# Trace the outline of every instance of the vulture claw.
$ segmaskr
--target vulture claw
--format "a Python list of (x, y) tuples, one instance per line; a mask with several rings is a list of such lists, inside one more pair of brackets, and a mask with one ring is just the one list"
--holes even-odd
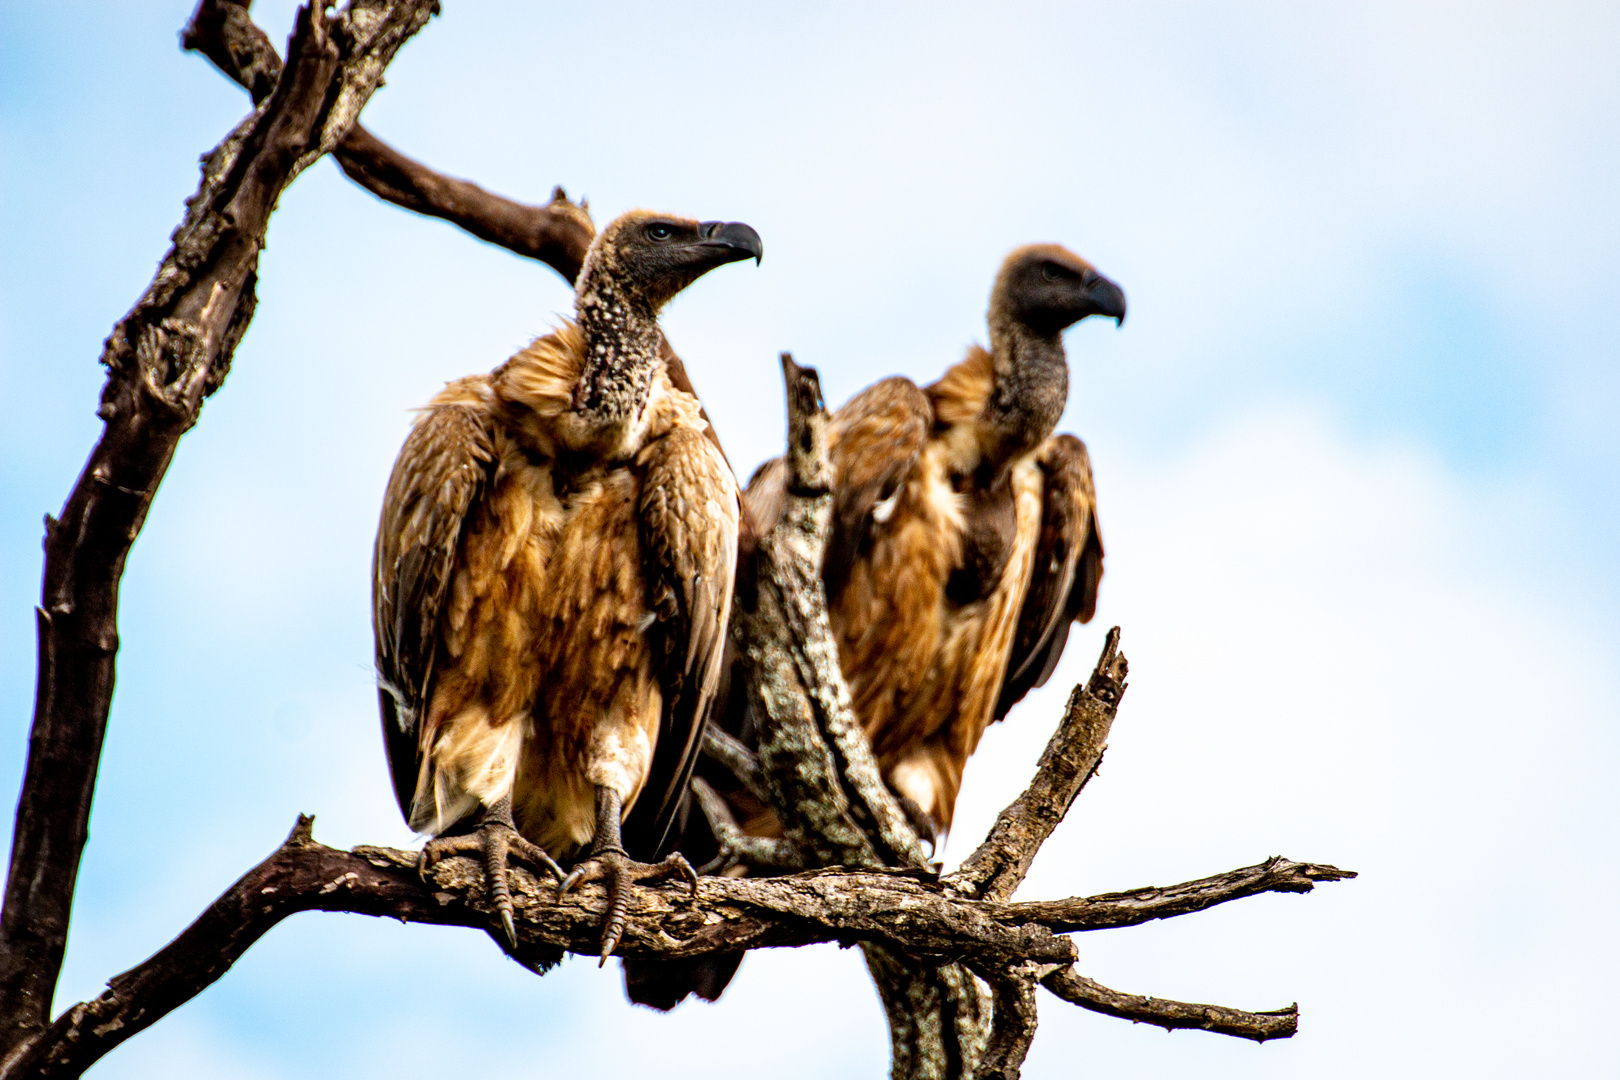
[(637, 884), (654, 884), (676, 877), (686, 879), (693, 897), (697, 894), (698, 876), (684, 856), (674, 853), (654, 865), (631, 860), (621, 847), (601, 849), (576, 866), (559, 885), (559, 897), (565, 895), (582, 881), (602, 881), (606, 890), (608, 901), (601, 941), (599, 967), (613, 954), (621, 940), (626, 926), (631, 885)]
[(475, 855), (481, 857), (488, 897), (498, 913), (503, 939), (510, 950), (515, 950), (518, 944), (515, 923), (515, 911), (507, 873), (509, 856), (515, 856), (547, 872), (560, 882), (565, 877), (561, 868), (545, 851), (519, 834), (511, 822), (509, 809), (506, 814), (488, 813), (472, 833), (434, 839), (425, 844), (417, 863), (418, 871), (426, 882), (431, 867), (442, 859), (455, 855)]

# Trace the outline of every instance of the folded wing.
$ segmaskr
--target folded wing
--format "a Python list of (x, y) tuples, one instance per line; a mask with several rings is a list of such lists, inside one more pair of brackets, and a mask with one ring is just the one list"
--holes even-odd
[(395, 791), (401, 810), (409, 820), (421, 762), (423, 713), (430, 698), (433, 661), (438, 645), (440, 618), (456, 565), (463, 525), (487, 487), (496, 455), (484, 412), (472, 405), (440, 405), (419, 418), (398, 456), (385, 496), (374, 555), (373, 616), (383, 735)]
[(647, 859), (660, 853), (688, 783), (720, 678), (737, 552), (739, 497), (734, 477), (717, 447), (694, 428), (679, 428), (649, 445), (638, 460), (644, 469), (639, 510), (648, 604), (653, 620), (647, 630), (663, 695), (663, 713), (652, 767), (636, 805), (624, 824), (624, 840), (631, 855)]
[(1081, 439), (1063, 433), (1048, 440), (1037, 455), (1043, 482), (1042, 518), (1030, 583), (1024, 598), (1002, 688), (994, 716), (999, 720), (1031, 689), (1045, 684), (1062, 655), (1072, 621), (1089, 622), (1094, 613), (1104, 554), (1097, 523), (1095, 493), (1088, 453)]

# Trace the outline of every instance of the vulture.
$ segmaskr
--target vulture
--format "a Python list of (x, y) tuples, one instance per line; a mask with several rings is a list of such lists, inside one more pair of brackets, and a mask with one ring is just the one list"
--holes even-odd
[[(884, 776), (928, 838), (948, 833), (964, 768), (986, 728), (1050, 676), (1066, 644), (1070, 623), (1092, 618), (1104, 560), (1088, 453), (1078, 437), (1052, 434), (1067, 402), (1069, 376), (1061, 332), (1095, 314), (1123, 322), (1127, 310), (1123, 290), (1078, 256), (1056, 244), (1020, 247), (1005, 259), (995, 280), (988, 310), (989, 350), (976, 346), (935, 383), (921, 389), (904, 377), (885, 378), (854, 397), (833, 416), (830, 438), (835, 484), (832, 524), (822, 572), (843, 674)], [(786, 471), (779, 459), (759, 469), (743, 498), (763, 532), (778, 516)]]
[(373, 616), (382, 728), (396, 797), (411, 828), (430, 835), (420, 867), (457, 852), (479, 855), (508, 946), (517, 947), (506, 860), (517, 856), (557, 877), (562, 893), (582, 879), (604, 880), (609, 897), (601, 948), (603, 960), (617, 947), (632, 884), (681, 874), (696, 884), (690, 865), (667, 849), (666, 834), (683, 798), (719, 680), (735, 570), (740, 508), (736, 479), (708, 431), (697, 399), (674, 383), (660, 349), (659, 311), (679, 292), (717, 265), (763, 256), (760, 238), (751, 226), (632, 211), (611, 222), (592, 243), (577, 281), (574, 315), (487, 374), (453, 380), (417, 415), (387, 485), (374, 552)]
[[(1015, 249), (1003, 262), (992, 289), (988, 314), (990, 349), (975, 346), (935, 383), (921, 388), (903, 376), (884, 379), (855, 396), (833, 416), (829, 441), (835, 474), (831, 525), (822, 573), (842, 671), (884, 777), (924, 837), (936, 841), (949, 830), (964, 768), (986, 728), (1052, 674), (1065, 646), (1071, 622), (1092, 619), (1104, 562), (1087, 448), (1076, 436), (1053, 433), (1067, 402), (1069, 376), (1061, 332), (1087, 316), (1126, 317), (1124, 292), (1085, 260), (1056, 244)], [(667, 1011), (691, 992), (714, 1001), (734, 974), (740, 955), (679, 961), (625, 961), (626, 983), (631, 1000)], [(742, 498), (757, 532), (766, 533), (780, 516), (787, 469), (778, 458), (759, 467)], [(703, 770), (751, 833), (777, 834), (775, 816), (715, 768)], [(722, 723), (746, 740), (751, 736), (745, 694), (734, 691)], [(716, 847), (694, 819), (683, 838), (695, 851)]]

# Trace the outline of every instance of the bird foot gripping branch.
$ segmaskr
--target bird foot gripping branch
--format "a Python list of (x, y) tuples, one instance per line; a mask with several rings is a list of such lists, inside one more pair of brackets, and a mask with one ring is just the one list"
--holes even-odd
[(456, 855), (480, 855), (489, 899), (498, 912), (504, 938), (509, 949), (516, 949), (518, 944), (514, 916), (514, 908), (507, 873), (509, 855), (514, 854), (538, 868), (549, 872), (565, 892), (567, 875), (550, 855), (518, 832), (512, 820), (511, 799), (508, 795), (486, 812), (474, 832), (431, 839), (424, 845), (417, 863), (417, 872), (425, 883), (433, 866), (442, 859)]
[(630, 888), (636, 884), (656, 884), (679, 877), (688, 883), (691, 897), (697, 897), (698, 876), (686, 858), (675, 852), (656, 864), (641, 863), (631, 859), (621, 847), (602, 848), (577, 865), (559, 885), (558, 896), (566, 896), (578, 883), (600, 881), (605, 885), (608, 901), (601, 946), (599, 966), (603, 966), (616, 949), (623, 935), (628, 915)]

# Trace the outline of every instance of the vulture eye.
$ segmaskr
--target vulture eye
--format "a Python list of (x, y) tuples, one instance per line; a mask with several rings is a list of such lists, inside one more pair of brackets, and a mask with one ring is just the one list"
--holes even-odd
[(1047, 281), (1058, 281), (1063, 275), (1062, 271), (1055, 265), (1051, 263), (1044, 263), (1041, 270), (1043, 279)]
[(666, 223), (654, 222), (646, 226), (646, 235), (655, 242), (661, 242), (669, 240), (673, 235), (673, 227)]

